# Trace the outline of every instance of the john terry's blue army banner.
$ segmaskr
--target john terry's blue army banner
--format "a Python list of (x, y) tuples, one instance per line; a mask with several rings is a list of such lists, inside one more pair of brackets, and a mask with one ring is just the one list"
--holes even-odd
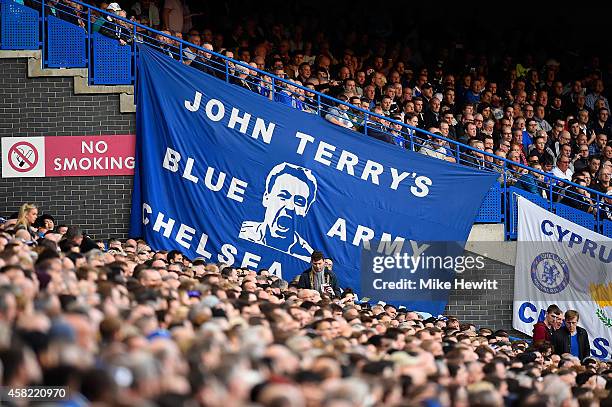
[[(377, 251), (388, 255), (411, 246), (418, 255), (418, 242), (436, 240), (465, 241), (482, 200), (496, 176), (414, 153), (334, 125), (313, 114), (305, 113), (200, 72), (144, 46), (140, 50), (137, 77), (137, 132), (136, 165), (130, 235), (144, 237), (154, 249), (179, 249), (190, 257), (255, 269), (265, 268), (288, 280), (309, 267), (309, 256), (314, 249), (334, 258), (334, 270), (342, 287), (351, 287), (359, 291), (361, 250)], [(445, 304), (421, 304), (417, 309), (440, 314)]]

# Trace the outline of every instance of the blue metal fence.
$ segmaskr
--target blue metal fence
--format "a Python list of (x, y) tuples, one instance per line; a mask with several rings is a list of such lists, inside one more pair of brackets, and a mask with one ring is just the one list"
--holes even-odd
[(86, 42), (86, 33), (84, 28), (74, 25), (54, 16), (47, 16), (47, 42), (46, 65), (52, 68), (83, 68), (87, 66)]
[(499, 184), (495, 184), (490, 190), (484, 199), (475, 220), (476, 223), (500, 223), (503, 221), (502, 202), (503, 201), (502, 190)]
[(509, 223), (508, 234), (511, 239), (516, 239), (517, 235), (518, 217), (518, 201), (517, 197), (521, 196), (527, 199), (545, 209), (550, 209), (550, 204), (546, 199), (539, 195), (531, 193), (515, 187), (509, 187), (507, 193), (507, 197), (509, 204)]
[(133, 79), (132, 72), (132, 53), (130, 45), (120, 45), (119, 41), (107, 37), (99, 33), (93, 33), (93, 44), (92, 61), (93, 73), (92, 78), (94, 84), (109, 85), (131, 84)]
[(612, 238), (612, 221), (608, 220), (604, 220), (602, 226), (602, 234), (603, 234), (608, 237)]
[(568, 206), (558, 202), (555, 206), (555, 213), (560, 216), (568, 220), (591, 230), (593, 230), (595, 226), (595, 220), (592, 214)]
[(40, 45), (39, 38), (39, 13), (32, 9), (17, 3), (11, 0), (0, 0), (0, 49), (11, 50), (34, 50), (39, 49)]
[[(549, 210), (558, 212), (561, 216), (573, 219), (599, 232), (610, 233), (611, 226), (599, 217), (565, 205), (574, 202), (576, 194), (566, 194), (567, 188), (578, 188), (591, 194), (591, 212), (596, 213), (603, 203), (603, 194), (523, 165), (483, 152), (472, 147), (422, 130), (360, 108), (237, 61), (144, 26), (74, 0), (79, 10), (63, 8), (59, 10), (42, 0), (32, 0), (43, 12), (38, 25), (39, 12), (16, 4), (11, 0), (0, 0), (2, 5), (0, 21), (3, 30), (0, 42), (3, 49), (22, 49), (26, 46), (36, 49), (42, 46), (45, 67), (89, 67), (89, 83), (105, 85), (134, 84), (138, 42), (153, 47), (173, 58), (231, 83), (242, 83), (272, 101), (288, 104), (329, 119), (337, 114), (333, 111), (340, 103), (350, 107), (347, 112), (355, 130), (370, 135), (376, 130), (390, 141), (412, 150), (446, 159), (450, 157), (454, 162), (472, 165), (486, 171), (493, 171), (500, 174), (500, 185), (493, 187), (484, 200), (476, 219), (480, 223), (506, 223), (506, 238), (516, 238), (516, 194), (520, 194)], [(120, 35), (112, 39), (97, 32), (103, 21)], [(4, 27), (16, 26), (15, 21), (25, 21), (28, 28), (21, 31), (10, 31), (5, 40)], [(537, 190), (537, 195), (511, 185), (520, 184), (524, 188)], [(126, 39), (128, 44), (122, 46), (116, 38)], [(565, 196), (564, 204), (556, 203)]]

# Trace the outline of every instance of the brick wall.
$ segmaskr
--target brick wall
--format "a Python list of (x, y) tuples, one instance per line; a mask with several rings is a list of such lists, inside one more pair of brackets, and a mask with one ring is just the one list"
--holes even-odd
[[(135, 115), (119, 113), (119, 96), (115, 94), (103, 95), (74, 95), (72, 77), (27, 78), (27, 59), (0, 59), (0, 137), (23, 136), (51, 136), (135, 134)], [(131, 201), (132, 178), (127, 176), (108, 177), (7, 178), (0, 178), (0, 215), (6, 215), (17, 210), (23, 202), (33, 202), (39, 206), (41, 213), (51, 213), (59, 223), (78, 224), (94, 238), (105, 238), (111, 236), (126, 237)]]
[(469, 269), (465, 271), (462, 276), (467, 281), (479, 281), (485, 279), (498, 281), (498, 290), (482, 290), (478, 291), (472, 290), (453, 291), (450, 296), (445, 313), (456, 316), (463, 322), (472, 323), (478, 327), (487, 327), (495, 329), (510, 329), (512, 324), (512, 313), (514, 278), (514, 266), (508, 265), (486, 258), (484, 270)]

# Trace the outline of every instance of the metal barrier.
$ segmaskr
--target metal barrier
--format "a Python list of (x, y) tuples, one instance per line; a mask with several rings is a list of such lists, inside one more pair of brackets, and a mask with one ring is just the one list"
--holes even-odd
[(603, 220), (602, 230), (602, 234), (603, 234), (608, 237), (612, 238), (612, 221), (608, 220)]
[(39, 49), (40, 45), (39, 38), (39, 15), (35, 10), (17, 3), (11, 0), (0, 0), (0, 49), (11, 50), (34, 50)]
[(516, 239), (518, 230), (517, 231), (518, 221), (518, 203), (517, 196), (521, 196), (527, 199), (545, 209), (550, 209), (550, 204), (546, 199), (539, 195), (531, 193), (515, 187), (509, 187), (506, 196), (509, 203), (509, 215), (508, 213), (509, 222), (507, 230), (507, 233), (511, 239)]
[[(371, 137), (449, 162), (456, 163), (499, 174), (499, 184), (488, 193), (477, 217), (476, 222), (505, 222), (506, 238), (516, 237), (516, 193), (525, 196), (554, 213), (557, 203), (574, 208), (587, 208), (589, 212), (579, 216), (566, 209), (559, 212), (591, 225), (587, 216), (593, 217), (592, 229), (601, 233), (605, 223), (598, 214), (604, 203), (604, 195), (600, 192), (506, 159), (495, 156), (468, 145), (417, 128), (337, 99), (326, 94), (185, 41), (75, 0), (73, 2), (77, 8), (69, 9), (65, 6), (60, 9), (44, 0), (30, 0), (43, 13), (41, 35), (43, 54), (48, 53), (50, 58), (44, 58), (46, 66), (53, 67), (56, 63), (74, 67), (89, 66), (89, 83), (104, 84), (133, 84), (137, 73), (134, 69), (138, 53), (138, 44), (152, 47), (174, 59), (226, 82), (246, 88), (270, 100), (319, 116), (333, 123), (347, 127)], [(67, 29), (71, 43), (77, 48), (69, 51), (63, 50), (62, 58), (55, 57), (56, 47), (67, 47), (56, 40), (60, 35), (51, 30), (45, 40), (45, 25), (53, 25)], [(59, 16), (66, 20), (59, 24), (55, 21)], [(584, 192), (591, 195), (586, 198)]]
[(500, 185), (496, 183), (490, 190), (484, 199), (475, 220), (476, 223), (501, 223), (503, 220), (502, 204), (504, 199)]
[(92, 64), (93, 72), (92, 78), (94, 84), (108, 85), (131, 84), (133, 79), (132, 68), (132, 55), (130, 47), (120, 45), (118, 41), (107, 37), (99, 33), (93, 33), (93, 40)]
[(47, 21), (47, 45), (46, 64), (48, 67), (57, 68), (63, 67), (68, 68), (82, 68), (87, 66), (86, 45), (86, 33), (83, 28), (67, 22), (55, 16), (48, 16)]
[(592, 214), (563, 204), (558, 202), (555, 206), (555, 213), (560, 216), (572, 222), (582, 226), (591, 230), (594, 230), (595, 224), (595, 220)]

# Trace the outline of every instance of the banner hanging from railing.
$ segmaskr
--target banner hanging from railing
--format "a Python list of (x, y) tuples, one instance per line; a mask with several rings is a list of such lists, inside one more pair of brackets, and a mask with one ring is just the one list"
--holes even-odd
[[(318, 250), (335, 260), (334, 270), (342, 287), (351, 287), (359, 291), (359, 269), (360, 249), (390, 253), (411, 246), (417, 248), (420, 241), (465, 241), (483, 198), (495, 180), (496, 175), (426, 157), (331, 124), (317, 116), (274, 103), (255, 93), (204, 74), (143, 45), (139, 50), (137, 78), (137, 133), (136, 164), (130, 236), (142, 236), (156, 249), (180, 249), (192, 258), (201, 257), (209, 261), (256, 269), (266, 268), (288, 280), (309, 267), (310, 252)], [(435, 314), (443, 312), (444, 300), (412, 306)]]
[(575, 310), (579, 312), (578, 326), (585, 328), (589, 336), (592, 355), (604, 359), (609, 359), (612, 354), (612, 240), (543, 209), (523, 197), (518, 196), (518, 233), (514, 291), (513, 327), (522, 332), (531, 335), (535, 323), (544, 318), (547, 307), (553, 304), (559, 305), (562, 311)]

